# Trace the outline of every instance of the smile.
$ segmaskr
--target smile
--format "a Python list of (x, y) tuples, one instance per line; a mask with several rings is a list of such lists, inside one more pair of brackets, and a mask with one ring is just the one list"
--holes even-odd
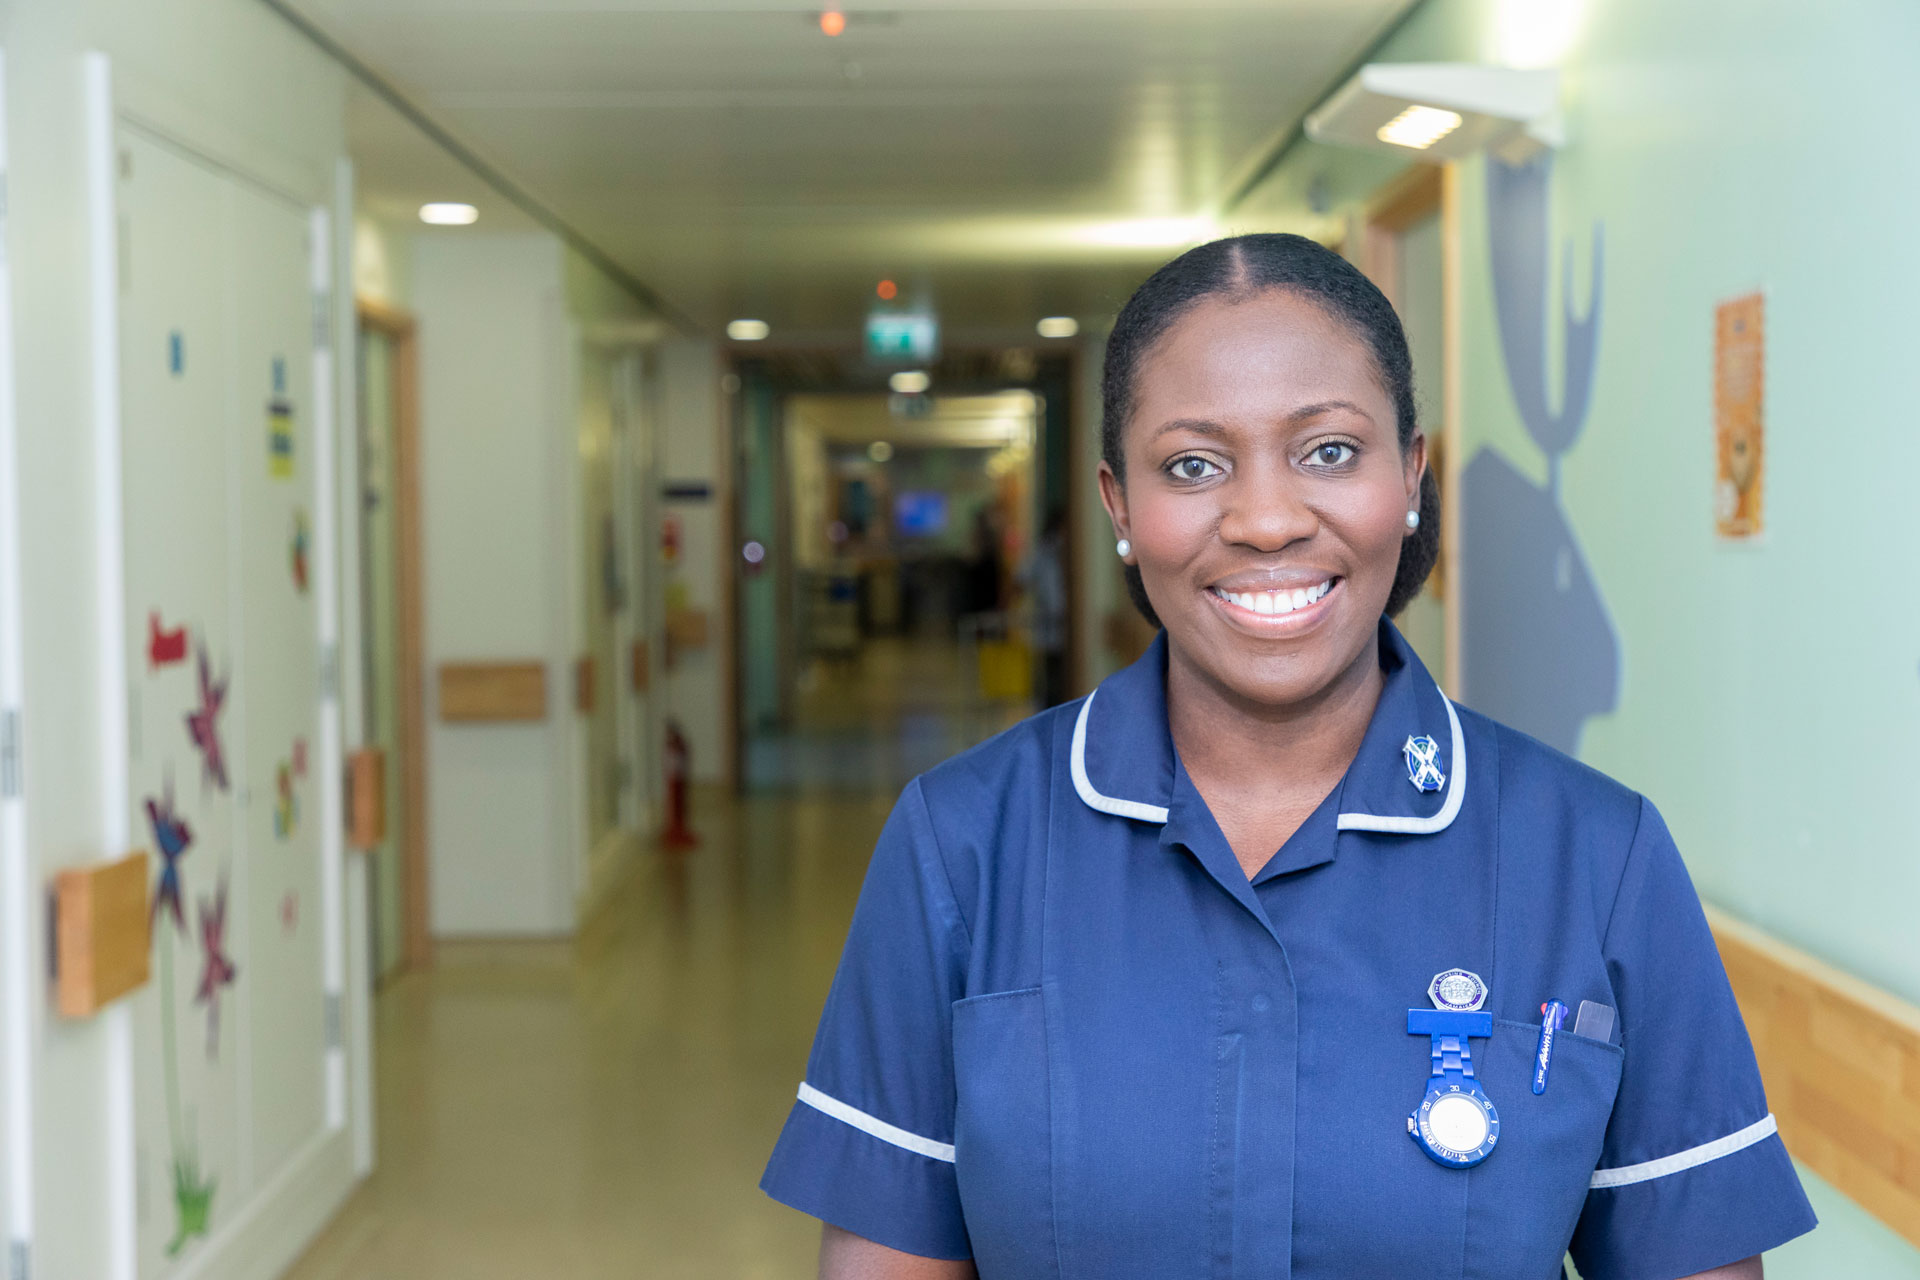
[(1240, 610), (1262, 616), (1284, 615), (1307, 609), (1322, 599), (1333, 589), (1337, 580), (1331, 578), (1309, 587), (1286, 590), (1250, 592), (1230, 592), (1217, 587), (1208, 588), (1210, 595)]

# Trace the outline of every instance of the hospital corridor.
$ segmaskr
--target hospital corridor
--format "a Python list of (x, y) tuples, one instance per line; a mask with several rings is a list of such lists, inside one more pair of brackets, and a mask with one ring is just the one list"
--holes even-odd
[(1910, 802), (1920, 699), (1911, 354), (1920, 341), (1919, 153), (1902, 139), (1920, 59), (1920, 11), (1905, 0), (87, 0), (0, 0), (0, 1280), (1184, 1280), (1195, 1279), (1920, 1280), (1920, 814)]

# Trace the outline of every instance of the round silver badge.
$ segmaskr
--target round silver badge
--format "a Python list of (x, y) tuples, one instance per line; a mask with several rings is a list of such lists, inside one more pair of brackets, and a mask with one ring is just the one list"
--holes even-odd
[(1428, 989), (1430, 1000), (1437, 1009), (1455, 1011), (1477, 1011), (1484, 1005), (1487, 995), (1487, 988), (1480, 976), (1464, 969), (1457, 968), (1444, 971), (1435, 975)]

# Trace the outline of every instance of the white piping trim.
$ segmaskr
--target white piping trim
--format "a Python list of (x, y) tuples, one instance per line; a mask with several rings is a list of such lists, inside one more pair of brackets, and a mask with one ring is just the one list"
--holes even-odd
[(829, 1096), (803, 1082), (799, 1085), (797, 1097), (800, 1102), (881, 1140), (914, 1153), (947, 1163), (955, 1163), (955, 1147), (951, 1144), (940, 1143), (896, 1127)]
[(1164, 825), (1169, 819), (1169, 810), (1164, 807), (1105, 796), (1095, 789), (1088, 776), (1084, 758), (1088, 717), (1098, 690), (1088, 695), (1077, 718), (1071, 746), (1071, 775), (1076, 790), (1082, 800), (1093, 809), (1126, 818)]
[(1467, 775), (1467, 757), (1463, 733), (1453, 705), (1443, 694), (1441, 698), (1448, 715), (1452, 740), (1451, 772), (1446, 801), (1438, 812), (1427, 818), (1353, 813), (1340, 813), (1336, 828), (1341, 831), (1354, 830), (1415, 835), (1433, 834), (1445, 829), (1453, 822), (1462, 805)]
[(1590, 1189), (1602, 1189), (1634, 1184), (1678, 1173), (1738, 1152), (1778, 1132), (1774, 1115), (1770, 1113), (1762, 1119), (1736, 1132), (1710, 1142), (1664, 1157), (1628, 1166), (1595, 1170), (1590, 1179)]

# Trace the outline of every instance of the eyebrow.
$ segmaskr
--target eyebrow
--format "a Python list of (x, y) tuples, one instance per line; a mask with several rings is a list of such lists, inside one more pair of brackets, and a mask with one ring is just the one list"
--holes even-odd
[[(1300, 422), (1336, 411), (1348, 411), (1372, 422), (1372, 415), (1356, 403), (1342, 399), (1332, 399), (1300, 407), (1289, 413), (1285, 419), (1289, 422)], [(1180, 418), (1165, 422), (1156, 429), (1152, 438), (1156, 439), (1171, 432), (1186, 431), (1205, 436), (1217, 437), (1227, 435), (1229, 430), (1223, 423), (1208, 419)]]

